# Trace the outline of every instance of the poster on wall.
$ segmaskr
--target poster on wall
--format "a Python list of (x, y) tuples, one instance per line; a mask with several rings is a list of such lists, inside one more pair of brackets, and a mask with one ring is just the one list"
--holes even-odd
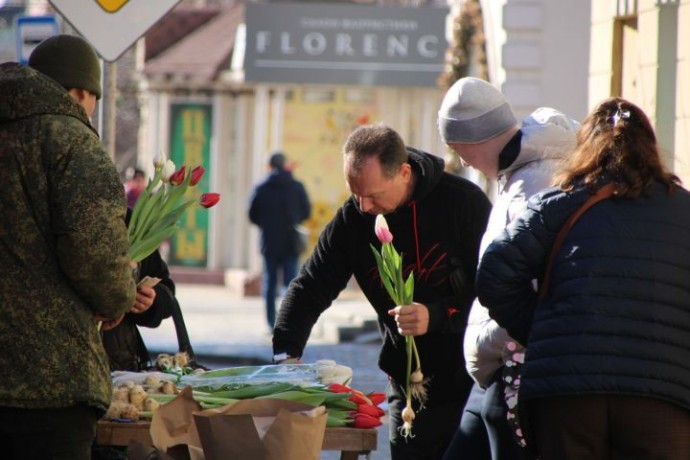
[[(304, 86), (290, 91), (285, 102), (282, 147), (292, 163), (293, 172), (296, 178), (304, 183), (312, 203), (312, 212), (310, 218), (302, 224), (310, 229), (310, 247), (314, 246), (322, 230), (335, 214), (337, 209), (351, 195), (345, 185), (342, 166), (342, 146), (348, 135), (359, 126), (376, 122), (380, 120), (378, 93), (370, 89), (349, 87), (333, 88)], [(309, 125), (312, 129), (303, 129)]]
[[(171, 116), (170, 127), (170, 158), (178, 168), (185, 164), (187, 168), (193, 168), (200, 165), (208, 171), (210, 164), (210, 147), (212, 132), (212, 108), (210, 104), (187, 103), (171, 104), (170, 111)], [(209, 214), (207, 210), (200, 206), (190, 206), (182, 216), (178, 230), (172, 237), (168, 261), (170, 265), (193, 267), (207, 267), (208, 256)], [(188, 189), (186, 196), (197, 201), (202, 194), (209, 191), (209, 174), (207, 173), (197, 185)]]

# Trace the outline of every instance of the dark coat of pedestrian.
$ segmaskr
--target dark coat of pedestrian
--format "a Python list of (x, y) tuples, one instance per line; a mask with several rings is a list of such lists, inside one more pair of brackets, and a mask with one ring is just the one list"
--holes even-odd
[(270, 171), (264, 179), (254, 187), (249, 202), (248, 214), (250, 221), (260, 228), (260, 246), (264, 264), (263, 269), (262, 290), (266, 306), (266, 317), (269, 328), (273, 329), (275, 321), (275, 302), (280, 275), (282, 279), (282, 286), (287, 287), (297, 274), (298, 260), (302, 247), (297, 225), (309, 218), (311, 211), (311, 204), (304, 185), (294, 178), (287, 166), (287, 157), (281, 152), (276, 152), (271, 155), (268, 163)]
[[(680, 180), (664, 166), (653, 128), (645, 113), (637, 106), (622, 98), (609, 98), (598, 105), (584, 121), (577, 137), (577, 146), (555, 178), (555, 187), (539, 193), (530, 200), (526, 211), (490, 244), (482, 256), (477, 277), (478, 297), (496, 321), (527, 348), (519, 393), (520, 414), (527, 430), (527, 443), (537, 449), (543, 460), (608, 459), (690, 459), (690, 259), (690, 193), (680, 186)], [(590, 208), (573, 224), (555, 256), (550, 272), (547, 295), (539, 302), (532, 280), (543, 279), (554, 240), (567, 218), (598, 189), (607, 184), (615, 185), (615, 194)]]

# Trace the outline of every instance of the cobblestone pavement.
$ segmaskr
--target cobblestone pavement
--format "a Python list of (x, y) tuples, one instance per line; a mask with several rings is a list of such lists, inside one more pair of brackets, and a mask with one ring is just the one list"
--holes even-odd
[[(212, 368), (268, 363), (272, 357), (271, 339), (265, 319), (265, 312), (262, 299), (255, 297), (239, 297), (228, 289), (221, 286), (193, 285), (177, 285), (177, 292), (192, 345), (200, 363)], [(368, 320), (375, 319), (375, 312), (359, 293), (345, 292), (321, 317), (314, 328), (303, 357), (303, 362), (313, 362), (320, 359), (331, 359), (354, 370), (352, 386), (363, 391), (385, 391), (388, 377), (376, 367), (380, 343), (338, 343), (338, 328), (358, 326)], [(177, 350), (175, 330), (171, 320), (167, 320), (157, 329), (141, 329), (144, 340), (153, 355), (158, 352), (173, 352)], [(378, 430), (378, 449), (369, 454), (369, 460), (383, 460), (389, 458), (387, 417), (383, 417), (384, 424)], [(339, 452), (325, 451), (320, 460), (339, 460)]]

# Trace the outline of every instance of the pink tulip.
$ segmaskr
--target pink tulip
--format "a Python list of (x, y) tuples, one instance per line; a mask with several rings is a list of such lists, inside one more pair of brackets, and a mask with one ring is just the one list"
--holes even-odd
[(379, 214), (376, 218), (375, 223), (375, 233), (380, 242), (384, 244), (393, 242), (393, 236), (389, 229), (388, 225), (383, 215)]
[(192, 175), (190, 182), (190, 186), (194, 186), (197, 185), (203, 176), (205, 172), (205, 170), (202, 166), (198, 166), (193, 169), (191, 173)]
[(200, 200), (200, 204), (205, 208), (209, 208), (213, 206), (219, 202), (220, 198), (220, 194), (210, 192), (212, 193), (206, 193), (201, 195)]

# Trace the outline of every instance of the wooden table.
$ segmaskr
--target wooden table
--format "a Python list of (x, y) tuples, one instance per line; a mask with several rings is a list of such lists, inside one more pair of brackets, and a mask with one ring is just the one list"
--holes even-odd
[[(377, 448), (377, 431), (373, 429), (335, 428), (326, 428), (322, 450), (328, 450), (341, 451), (340, 460), (356, 460), (361, 454), (365, 455)], [(96, 441), (97, 445), (129, 446), (131, 441), (137, 441), (147, 446), (152, 445), (149, 428), (150, 422), (142, 421), (127, 423), (104, 421), (98, 421)]]

